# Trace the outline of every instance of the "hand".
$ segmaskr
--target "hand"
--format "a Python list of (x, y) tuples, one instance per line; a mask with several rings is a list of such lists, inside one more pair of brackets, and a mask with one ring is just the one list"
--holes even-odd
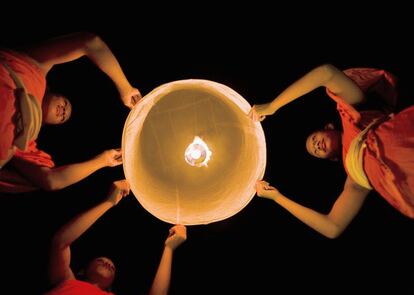
[(170, 248), (170, 249), (174, 251), (175, 249), (187, 239), (186, 228), (184, 225), (176, 225), (169, 229), (169, 235), (166, 240), (165, 242), (165, 246)]
[(121, 93), (121, 100), (123, 101), (124, 105), (131, 109), (140, 101), (142, 97), (140, 92), (138, 89), (131, 87)]
[(110, 190), (108, 194), (107, 200), (113, 204), (113, 206), (117, 205), (122, 198), (128, 195), (130, 191), (130, 187), (128, 182), (124, 179), (124, 180), (115, 181), (111, 186)]
[(248, 115), (253, 121), (262, 121), (265, 119), (267, 115), (271, 115), (275, 112), (272, 108), (270, 103), (265, 104), (255, 105), (254, 105), (249, 112)]
[(280, 193), (275, 187), (271, 186), (270, 186), (268, 182), (259, 180), (259, 181), (256, 182), (256, 191), (258, 196), (261, 197), (270, 199), (274, 200), (276, 197), (280, 195)]
[(103, 162), (103, 166), (106, 167), (114, 167), (119, 165), (122, 164), (122, 153), (120, 148), (116, 149), (113, 149), (107, 150), (102, 153), (98, 156)]

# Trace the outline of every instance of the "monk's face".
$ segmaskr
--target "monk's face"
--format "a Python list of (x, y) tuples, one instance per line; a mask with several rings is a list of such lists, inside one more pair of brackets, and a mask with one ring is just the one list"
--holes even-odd
[(72, 111), (72, 106), (68, 99), (61, 95), (51, 93), (47, 93), (44, 98), (42, 105), (43, 115), (43, 121), (47, 124), (61, 124), (65, 122), (70, 118)]
[(339, 131), (335, 130), (321, 130), (315, 132), (308, 136), (306, 143), (306, 147), (308, 152), (313, 156), (318, 158), (327, 159), (331, 159), (336, 158), (340, 155), (341, 149), (341, 135)]
[(105, 257), (100, 257), (91, 261), (88, 266), (85, 273), (87, 281), (98, 285), (101, 289), (105, 290), (109, 288), (112, 284), (115, 276), (116, 269), (113, 262), (109, 259)]

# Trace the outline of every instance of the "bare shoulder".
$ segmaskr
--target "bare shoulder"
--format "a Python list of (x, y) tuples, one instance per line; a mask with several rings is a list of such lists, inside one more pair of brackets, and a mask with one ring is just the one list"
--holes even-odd
[(330, 64), (325, 64), (327, 65), (323, 65), (324, 70), (328, 72), (328, 76), (330, 77), (325, 84), (325, 85), (331, 92), (345, 100), (348, 103), (352, 105), (360, 103), (364, 101), (364, 94), (357, 84), (343, 72), (336, 67)]

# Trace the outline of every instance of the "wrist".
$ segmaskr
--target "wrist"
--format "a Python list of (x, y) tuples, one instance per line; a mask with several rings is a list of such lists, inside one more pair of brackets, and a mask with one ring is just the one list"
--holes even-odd
[(108, 166), (104, 155), (101, 154), (99, 155), (94, 159), (96, 163), (98, 169), (104, 168), (104, 167)]
[(281, 194), (277, 192), (273, 192), (271, 196), (271, 199), (276, 202), (278, 202), (279, 198), (280, 200)]
[(164, 247), (164, 249), (165, 251), (173, 253), (175, 249), (176, 248), (174, 248), (170, 245), (169, 244), (165, 244)]
[(273, 112), (271, 113), (275, 113), (278, 108), (278, 105), (277, 100), (275, 100), (271, 102), (270, 105), (270, 110)]
[(121, 83), (117, 87), (121, 97), (125, 96), (126, 95), (131, 91), (132, 87), (128, 81), (125, 81)]

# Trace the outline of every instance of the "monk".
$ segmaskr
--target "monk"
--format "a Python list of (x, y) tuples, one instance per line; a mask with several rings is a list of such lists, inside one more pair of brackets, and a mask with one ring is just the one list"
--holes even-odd
[(37, 147), (36, 139), (43, 124), (62, 124), (70, 118), (72, 110), (70, 101), (63, 95), (46, 91), (46, 76), (55, 65), (70, 62), (86, 55), (96, 66), (111, 78), (117, 88), (123, 104), (131, 108), (142, 98), (138, 89), (133, 87), (126, 78), (117, 60), (105, 42), (97, 35), (85, 32), (80, 32), (52, 39), (31, 48), (24, 52), (18, 52), (10, 50), (0, 50), (0, 192), (14, 193), (32, 191), (40, 188), (46, 190), (58, 190), (80, 181), (101, 168), (117, 166), (122, 163), (120, 150), (114, 149), (108, 150), (87, 161), (56, 167), (51, 156)]

